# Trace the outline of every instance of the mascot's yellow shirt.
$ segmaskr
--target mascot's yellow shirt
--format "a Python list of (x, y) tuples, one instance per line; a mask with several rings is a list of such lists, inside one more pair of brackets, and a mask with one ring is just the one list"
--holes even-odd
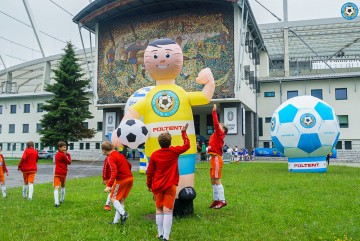
[(179, 157), (179, 169), (180, 175), (193, 174), (195, 169), (196, 151), (196, 138), (192, 110), (191, 106), (202, 105), (209, 103), (209, 101), (202, 92), (187, 92), (180, 86), (173, 84), (156, 86), (149, 91), (146, 96), (131, 107), (144, 117), (144, 122), (149, 130), (149, 138), (146, 143), (145, 148), (145, 153), (148, 158), (154, 151), (160, 149), (157, 139), (160, 133), (167, 131), (172, 135), (172, 146), (184, 145), (183, 144), (181, 133), (182, 128), (187, 122), (189, 125), (187, 131), (188, 136), (190, 140), (190, 149)]

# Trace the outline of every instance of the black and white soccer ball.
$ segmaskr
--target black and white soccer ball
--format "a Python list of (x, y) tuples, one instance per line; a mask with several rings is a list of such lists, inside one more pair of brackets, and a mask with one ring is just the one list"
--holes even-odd
[(345, 15), (349, 17), (353, 16), (356, 12), (356, 11), (353, 6), (349, 4), (349, 5), (345, 7), (344, 12)]
[(168, 95), (163, 95), (161, 96), (160, 96), (158, 100), (158, 104), (161, 109), (166, 110), (170, 109), (173, 104), (173, 102), (172, 98)]
[(117, 136), (122, 144), (127, 146), (132, 149), (136, 149), (140, 146), (144, 145), (149, 136), (149, 132), (145, 124), (141, 121), (137, 119), (128, 119), (123, 121), (122, 121), (116, 131)]

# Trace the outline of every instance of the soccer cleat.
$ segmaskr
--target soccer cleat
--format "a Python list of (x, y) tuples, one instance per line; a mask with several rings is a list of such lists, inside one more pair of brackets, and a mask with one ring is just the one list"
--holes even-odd
[(111, 225), (115, 225), (119, 223), (116, 223), (112, 221), (113, 222), (108, 223)]
[(60, 200), (60, 203), (63, 203), (64, 201), (65, 200)]
[(32, 201), (32, 198), (28, 198), (29, 201)]
[(214, 208), (216, 209), (220, 209), (225, 206), (227, 206), (227, 205), (226, 201), (219, 201), (219, 202)]
[(128, 214), (126, 211), (122, 216), (121, 214), (120, 222), (121, 220), (121, 225), (123, 225), (127, 219), (128, 218)]
[(58, 208), (60, 206), (57, 204), (55, 204), (55, 208)]
[(213, 208), (218, 205), (219, 201), (218, 200), (214, 200), (210, 206), (209, 207), (209, 208)]
[(110, 205), (105, 205), (104, 208), (104, 210), (111, 211), (111, 209)]
[(159, 235), (161, 236), (157, 235), (156, 238), (160, 240), (163, 240), (163, 235)]

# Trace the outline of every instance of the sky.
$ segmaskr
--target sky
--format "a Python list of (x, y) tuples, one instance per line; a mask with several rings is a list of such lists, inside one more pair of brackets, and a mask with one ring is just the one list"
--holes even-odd
[[(71, 41), (77, 49), (82, 49), (82, 45), (78, 26), (72, 22), (72, 18), (90, 3), (90, 0), (27, 0), (35, 23), (39, 32), (39, 37), (41, 41), (45, 56), (49, 56), (62, 53), (66, 41)], [(29, 26), (31, 25), (22, 0), (0, 0), (0, 55), (7, 68), (11, 66), (43, 57), (33, 31)], [(341, 6), (350, 0), (288, 0), (288, 20), (293, 21), (313, 19), (341, 17)], [(251, 6), (257, 22), (259, 24), (278, 22), (278, 20), (262, 7), (254, 0), (249, 0)], [(281, 19), (283, 19), (283, 0), (257, 0), (263, 5)], [(84, 40), (85, 48), (90, 47), (90, 35), (93, 47), (95, 43), (94, 35), (83, 29), (82, 34)], [(0, 58), (0, 70), (5, 68)], [(360, 7), (360, 1), (358, 0), (353, 2)]]

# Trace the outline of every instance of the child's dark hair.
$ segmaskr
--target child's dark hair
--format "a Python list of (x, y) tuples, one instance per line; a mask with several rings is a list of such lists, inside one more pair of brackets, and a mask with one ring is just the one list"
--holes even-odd
[(228, 128), (224, 123), (220, 123), (220, 124), (222, 127), (226, 135), (228, 132)]
[(59, 141), (57, 144), (58, 148), (60, 148), (64, 146), (68, 146), (67, 145), (64, 141)]
[(161, 148), (168, 148), (171, 144), (171, 142), (172, 138), (170, 133), (168, 132), (165, 132), (161, 133), (158, 137), (158, 141)]

